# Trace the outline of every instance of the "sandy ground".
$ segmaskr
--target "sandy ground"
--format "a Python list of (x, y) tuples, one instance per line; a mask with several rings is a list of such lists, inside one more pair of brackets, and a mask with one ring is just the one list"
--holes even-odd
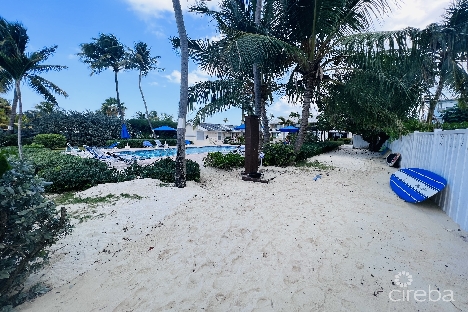
[[(19, 306), (18, 311), (347, 311), (468, 311), (468, 235), (432, 202), (409, 204), (399, 199), (389, 188), (389, 177), (396, 169), (387, 167), (380, 156), (363, 151), (345, 148), (312, 158), (334, 166), (335, 170), (318, 170), (306, 168), (264, 168), (265, 177), (273, 180), (266, 184), (241, 181), (238, 170), (229, 172), (202, 167), (202, 183), (189, 182), (186, 188), (179, 189), (162, 185), (158, 181), (146, 179), (98, 186), (77, 194), (82, 197), (116, 195), (115, 201), (95, 206), (69, 205), (67, 210), (89, 216), (84, 222), (77, 223), (73, 233), (54, 246), (50, 267), (31, 277), (29, 283), (43, 281), (54, 287), (48, 294)], [(402, 270), (412, 275), (412, 283), (402, 288), (393, 280)], [(201, 161), (202, 156), (190, 155), (194, 160)], [(410, 282), (403, 275), (400, 282)], [(313, 180), (319, 173), (322, 178)]]

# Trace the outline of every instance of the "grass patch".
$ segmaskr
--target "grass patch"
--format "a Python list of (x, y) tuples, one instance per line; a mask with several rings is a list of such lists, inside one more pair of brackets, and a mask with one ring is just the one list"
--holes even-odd
[(122, 198), (131, 199), (136, 199), (141, 200), (143, 197), (136, 194), (123, 193), (119, 195), (109, 194), (105, 196), (89, 197), (76, 197), (74, 192), (67, 192), (57, 196), (53, 199), (57, 205), (81, 204), (86, 204), (92, 206), (102, 203), (109, 203), (114, 202)]
[(305, 161), (299, 162), (296, 164), (296, 167), (300, 167), (313, 168), (321, 170), (333, 170), (334, 168), (335, 167), (331, 166), (321, 163), (317, 160), (312, 161), (314, 162), (309, 162)]
[(88, 220), (102, 218), (106, 216), (106, 214), (98, 211), (97, 205), (107, 203), (114, 205), (120, 199), (135, 199), (139, 200), (143, 198), (142, 196), (135, 194), (122, 193), (119, 195), (109, 194), (105, 196), (89, 197), (76, 197), (74, 192), (67, 192), (51, 198), (58, 205), (86, 204), (86, 207), (80, 209), (75, 211), (70, 212), (70, 217), (77, 220), (80, 223), (88, 221)]

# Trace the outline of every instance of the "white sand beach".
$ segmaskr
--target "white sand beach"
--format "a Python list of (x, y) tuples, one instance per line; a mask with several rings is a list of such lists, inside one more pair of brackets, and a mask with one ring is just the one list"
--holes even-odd
[[(265, 178), (272, 179), (268, 184), (242, 181), (238, 170), (229, 172), (202, 167), (201, 183), (188, 182), (185, 189), (178, 189), (150, 179), (137, 180), (116, 184), (99, 185), (80, 193), (81, 197), (116, 195), (115, 201), (90, 207), (76, 204), (66, 206), (69, 212), (87, 216), (83, 222), (77, 224), (72, 234), (53, 246), (50, 266), (29, 279), (29, 285), (42, 280), (53, 287), (49, 293), (18, 307), (18, 311), (347, 311), (468, 311), (468, 235), (431, 201), (418, 204), (409, 204), (399, 199), (390, 189), (389, 177), (397, 169), (388, 167), (380, 155), (361, 150), (342, 148), (310, 159), (334, 166), (335, 170), (319, 170), (311, 168), (286, 168), (264, 167)], [(402, 270), (413, 275), (410, 285), (401, 287), (393, 281)], [(189, 158), (201, 161), (202, 155), (190, 155)], [(314, 181), (316, 174), (321, 174), (321, 178)]]

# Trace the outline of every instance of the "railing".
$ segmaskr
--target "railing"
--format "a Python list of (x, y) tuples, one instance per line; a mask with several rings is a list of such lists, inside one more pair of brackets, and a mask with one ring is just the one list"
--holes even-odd
[(468, 175), (466, 172), (468, 169), (468, 129), (452, 130), (447, 131), (437, 130), (434, 132), (416, 132), (403, 137), (398, 140), (392, 142), (389, 147), (393, 152), (397, 152), (401, 154), (401, 167), (415, 167), (429, 170), (447, 179), (447, 185), (444, 190), (435, 196), (434, 200), (443, 210), (447, 214), (464, 230), (468, 231)]

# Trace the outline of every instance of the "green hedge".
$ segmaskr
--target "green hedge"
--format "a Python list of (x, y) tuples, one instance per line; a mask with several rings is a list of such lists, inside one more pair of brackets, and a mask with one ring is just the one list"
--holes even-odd
[[(175, 161), (170, 158), (163, 158), (157, 161), (156, 161), (149, 165), (145, 166), (141, 166), (136, 163), (133, 164), (127, 168), (126, 173), (129, 176), (133, 176), (143, 178), (147, 178), (158, 179), (164, 182), (169, 183), (173, 183), (175, 180)], [(199, 164), (191, 160), (187, 159), (186, 162), (186, 181), (194, 181), (198, 182), (200, 179), (200, 169)]]
[(204, 166), (206, 167), (208, 166), (221, 169), (230, 170), (234, 168), (243, 167), (244, 165), (244, 157), (239, 154), (233, 153), (228, 153), (224, 154), (220, 152), (213, 152), (208, 154), (204, 159), (203, 157)]
[(468, 123), (466, 120), (465, 122), (461, 122), (445, 123), (442, 124), (442, 129), (445, 130), (465, 129), (467, 129), (468, 127)]
[[(0, 131), (0, 147), (15, 146), (19, 145), (18, 144), (18, 135), (16, 134), (8, 134), (4, 131)], [(32, 144), (34, 138), (30, 137), (24, 137), (23, 135), (22, 139), (22, 143), (23, 145), (27, 145)]]
[(319, 142), (315, 143), (305, 144), (302, 146), (301, 150), (296, 157), (295, 161), (298, 162), (303, 161), (309, 158), (335, 149), (344, 143), (342, 142), (344, 141), (325, 141), (323, 142)]
[(299, 153), (295, 154), (294, 150), (292, 145), (286, 145), (282, 143), (268, 144), (264, 149), (264, 158), (263, 163), (268, 166), (276, 166), (283, 167), (291, 165), (296, 162), (304, 161), (309, 158), (329, 151), (334, 149), (343, 144), (343, 141), (326, 141), (324, 142), (320, 142), (304, 144), (303, 145)]
[[(47, 192), (60, 193), (70, 191), (80, 191), (98, 184), (107, 183), (113, 183), (131, 180), (137, 178), (149, 178), (158, 179), (164, 182), (169, 183), (174, 182), (175, 168), (175, 161), (169, 158), (159, 160), (147, 166), (142, 166), (135, 163), (122, 171), (113, 168), (109, 168), (105, 163), (95, 159), (85, 158), (69, 155), (56, 151), (51, 151), (47, 149), (25, 149), (25, 157), (34, 164), (37, 175), (47, 181), (53, 183), (45, 187)], [(200, 169), (197, 163), (187, 159), (187, 181), (199, 181), (200, 177)]]
[(58, 148), (62, 148), (66, 146), (66, 140), (65, 136), (58, 134), (39, 134), (34, 137), (33, 142), (33, 143), (44, 146), (44, 147), (53, 149)]
[(294, 152), (294, 149), (292, 145), (288, 145), (281, 143), (275, 143), (269, 144), (263, 149), (264, 156), (263, 163), (265, 166), (274, 166), (285, 167), (290, 165), (294, 163), (296, 156)]

